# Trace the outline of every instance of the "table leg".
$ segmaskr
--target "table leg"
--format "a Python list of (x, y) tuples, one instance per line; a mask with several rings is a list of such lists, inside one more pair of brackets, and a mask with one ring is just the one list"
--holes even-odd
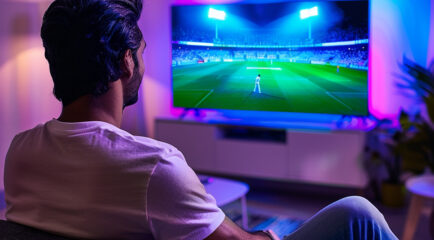
[(247, 208), (246, 197), (245, 195), (241, 197), (242, 219), (242, 227), (245, 229), (243, 230), (248, 230), (248, 221)]
[(412, 240), (418, 224), (418, 222), (423, 204), (424, 197), (423, 199), (423, 197), (416, 194), (413, 194), (411, 200), (410, 207), (408, 212), (406, 221), (402, 240)]
[(431, 238), (434, 240), (434, 205), (431, 210), (430, 222), (429, 229), (430, 227)]

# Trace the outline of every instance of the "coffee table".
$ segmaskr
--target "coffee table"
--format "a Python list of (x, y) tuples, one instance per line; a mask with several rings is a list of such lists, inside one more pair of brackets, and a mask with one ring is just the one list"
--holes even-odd
[[(410, 178), (406, 183), (406, 187), (412, 194), (410, 206), (408, 213), (403, 235), (403, 240), (412, 240), (420, 217), (421, 211), (425, 201), (434, 201), (434, 175), (427, 175), (425, 176), (421, 176)], [(434, 240), (434, 210), (432, 210), (430, 223), (431, 233)]]
[(248, 221), (247, 210), (246, 195), (249, 190), (249, 185), (245, 183), (228, 179), (203, 175), (198, 175), (206, 190), (210, 194), (216, 199), (217, 206), (221, 207), (229, 203), (239, 200), (241, 201), (242, 226), (246, 231), (248, 228)]

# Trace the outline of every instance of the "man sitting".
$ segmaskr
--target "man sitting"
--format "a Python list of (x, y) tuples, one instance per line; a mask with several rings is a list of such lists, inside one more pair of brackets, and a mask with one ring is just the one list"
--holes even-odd
[[(120, 129), (124, 107), (136, 103), (144, 71), (143, 52), (146, 46), (137, 23), (141, 13), (142, 0), (55, 0), (44, 15), (41, 35), (54, 84), (54, 94), (63, 107), (59, 117), (17, 135), (10, 145), (5, 164), (5, 188), (7, 208), (6, 216), (8, 220), (63, 236), (90, 239), (211, 239), (279, 239), (270, 231), (249, 233), (241, 229), (225, 216), (211, 195), (207, 194), (195, 173), (187, 164), (181, 152), (171, 145), (141, 136), (134, 136)], [(396, 239), (381, 214), (365, 199), (358, 197), (349, 197), (334, 203), (321, 211), (287, 239)]]

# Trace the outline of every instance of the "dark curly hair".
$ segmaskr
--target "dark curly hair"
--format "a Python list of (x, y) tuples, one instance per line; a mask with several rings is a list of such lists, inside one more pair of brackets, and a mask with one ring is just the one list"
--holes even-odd
[(120, 64), (122, 58), (128, 49), (132, 49), (134, 62), (137, 66), (137, 50), (142, 39), (142, 34), (137, 24), (142, 8), (142, 0), (55, 0), (44, 14), (41, 32), (41, 36), (45, 50), (45, 56), (49, 63), (51, 76), (54, 82), (54, 95), (65, 106), (84, 95), (90, 94), (94, 96), (99, 96), (109, 91), (109, 83), (115, 81), (120, 78), (122, 71)]

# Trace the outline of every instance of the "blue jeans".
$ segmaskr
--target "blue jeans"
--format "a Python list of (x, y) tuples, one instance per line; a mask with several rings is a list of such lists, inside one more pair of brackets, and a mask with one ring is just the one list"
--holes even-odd
[(324, 208), (308, 220), (297, 230), (283, 239), (288, 240), (363, 240), (385, 240), (398, 239), (393, 233), (382, 215), (377, 208), (364, 198), (356, 196), (350, 196), (342, 199), (331, 204)]

